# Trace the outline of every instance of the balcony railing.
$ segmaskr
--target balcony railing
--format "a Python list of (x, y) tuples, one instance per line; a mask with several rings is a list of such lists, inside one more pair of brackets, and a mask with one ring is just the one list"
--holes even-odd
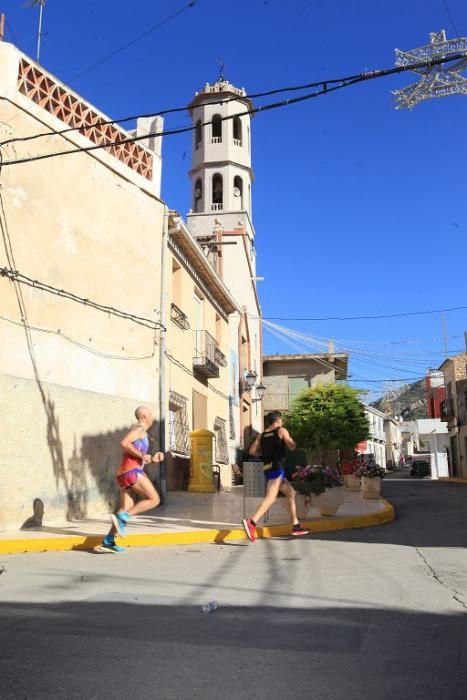
[(242, 142), (241, 139), (234, 138), (233, 141), (234, 145), (241, 147), (242, 146)]
[(178, 326), (183, 330), (187, 330), (190, 328), (190, 324), (186, 315), (176, 304), (172, 303), (171, 306), (171, 320)]
[(220, 136), (213, 136), (210, 143), (217, 144), (222, 142), (222, 137)]
[(213, 203), (211, 206), (211, 210), (214, 211), (219, 211), (223, 210), (223, 204), (221, 203)]
[(207, 378), (219, 378), (219, 354), (220, 352), (218, 344), (214, 338), (205, 330), (194, 331), (195, 349), (193, 360), (193, 370)]

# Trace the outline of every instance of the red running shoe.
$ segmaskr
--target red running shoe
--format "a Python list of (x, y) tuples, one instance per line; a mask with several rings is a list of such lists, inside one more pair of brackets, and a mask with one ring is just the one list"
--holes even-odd
[(302, 527), (300, 523), (296, 523), (298, 524), (293, 525), (293, 529), (291, 534), (294, 536), (302, 536), (307, 534), (311, 531)]
[(242, 522), (243, 527), (247, 536), (250, 541), (254, 543), (256, 539), (256, 527), (250, 519), (243, 519)]

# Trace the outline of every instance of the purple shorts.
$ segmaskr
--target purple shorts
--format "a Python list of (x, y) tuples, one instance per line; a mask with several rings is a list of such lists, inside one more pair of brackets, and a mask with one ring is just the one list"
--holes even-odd
[(116, 480), (119, 487), (126, 489), (132, 487), (136, 482), (140, 474), (144, 473), (144, 470), (141, 468), (136, 468), (124, 472), (117, 475)]

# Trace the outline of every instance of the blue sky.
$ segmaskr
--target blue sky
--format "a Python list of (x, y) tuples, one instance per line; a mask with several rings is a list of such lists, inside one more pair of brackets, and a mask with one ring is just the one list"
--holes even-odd
[[(264, 316), (284, 318), (375, 315), (467, 305), (465, 274), (467, 248), (466, 149), (467, 96), (459, 96), (423, 102), (412, 111), (395, 111), (391, 92), (417, 79), (406, 74), (365, 83), (304, 103), (254, 117), (252, 139), (254, 172), (253, 214), (257, 235), (258, 273), (266, 278), (259, 285)], [(85, 98), (113, 117), (185, 105), (203, 83), (217, 79), (219, 59), (226, 63), (226, 77), (251, 93), (281, 86), (342, 76), (394, 65), (394, 48), (407, 49), (426, 44), (429, 32), (445, 28), (448, 36), (467, 35), (467, 6), (463, 0), (394, 0), (390, 2), (355, 0), (198, 0), (196, 5), (71, 83)], [(133, 0), (132, 4), (121, 0), (48, 0), (44, 14), (44, 32), (41, 63), (65, 82), (186, 5), (189, 0)], [(333, 338), (351, 351), (350, 369), (355, 385), (382, 388), (381, 379), (419, 376), (443, 360), (442, 322), (439, 314), (381, 320), (300, 322), (285, 320), (276, 323), (315, 338)], [(185, 214), (190, 204), (188, 172), (191, 155), (191, 138), (189, 134), (164, 139), (163, 195), (170, 206)], [(2, 5), (7, 17), (7, 37), (28, 54), (34, 53), (38, 11), (21, 0), (9, 0)], [(459, 311), (445, 315), (450, 351), (462, 350), (466, 311)], [(265, 352), (294, 352), (294, 347), (265, 331)], [(166, 120), (166, 128), (189, 124), (188, 115), (178, 114)], [(303, 345), (311, 351), (320, 349), (320, 340)], [(357, 377), (379, 381), (357, 382)]]

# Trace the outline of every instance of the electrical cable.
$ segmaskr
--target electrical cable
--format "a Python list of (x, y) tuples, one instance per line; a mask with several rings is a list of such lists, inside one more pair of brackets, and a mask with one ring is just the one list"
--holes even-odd
[(139, 35), (118, 48), (95, 63), (75, 75), (66, 82), (70, 83), (75, 81), (79, 78), (88, 73), (97, 67), (108, 61), (129, 47), (133, 45), (170, 21), (176, 18), (182, 14), (187, 10), (195, 6), (201, 0), (191, 0), (189, 3), (174, 13), (158, 23), (150, 27)]
[(7, 317), (0, 315), (0, 320), (4, 321), (16, 326), (23, 328), (27, 327), (29, 330), (45, 334), (56, 335), (81, 349), (103, 358), (115, 360), (128, 360), (133, 361), (151, 359), (155, 357), (155, 349), (150, 355), (140, 356), (125, 356), (112, 354), (97, 350), (74, 339), (65, 334), (59, 329), (57, 330), (47, 329), (26, 323), (23, 321), (16, 321)]
[[(451, 56), (434, 59), (428, 59), (404, 66), (399, 66), (389, 69), (380, 69), (364, 72), (355, 77), (344, 78), (337, 85), (329, 86), (333, 81), (321, 81), (317, 84), (324, 86), (320, 90), (296, 97), (283, 100), (252, 108), (234, 115), (228, 115), (220, 118), (221, 122), (231, 120), (237, 117), (255, 114), (295, 104), (354, 85), (361, 82), (421, 68), (428, 68), (435, 65), (465, 58), (465, 52), (459, 52)], [(195, 124), (190, 126), (158, 132), (150, 132), (146, 134), (93, 145), (88, 147), (82, 147), (11, 160), (2, 163), (7, 166), (47, 159), (69, 154), (91, 152), (95, 150), (132, 143), (148, 139), (181, 134), (193, 131), (197, 128)], [(212, 122), (208, 121), (201, 124), (201, 126), (207, 126)]]
[(450, 10), (448, 5), (447, 0), (443, 0), (443, 3), (446, 10), (448, 16), (452, 25), (457, 38), (461, 37), (460, 36), (459, 31), (458, 31), (452, 14)]
[(318, 317), (261, 317), (250, 315), (247, 316), (253, 320), (268, 321), (312, 321), (316, 322), (327, 321), (340, 321), (363, 320), (376, 320), (401, 317), (411, 317), (413, 316), (446, 313), (463, 310), (467, 310), (467, 305), (438, 309), (423, 310), (410, 312), (401, 312), (388, 314), (372, 315), (340, 316)]
[(86, 306), (113, 316), (125, 319), (154, 330), (166, 330), (160, 322), (140, 316), (84, 298), (73, 293), (33, 279), (13, 269), (5, 268), (0, 268), (0, 277), (5, 277), (11, 281), (31, 287), (72, 301), (81, 303)]

